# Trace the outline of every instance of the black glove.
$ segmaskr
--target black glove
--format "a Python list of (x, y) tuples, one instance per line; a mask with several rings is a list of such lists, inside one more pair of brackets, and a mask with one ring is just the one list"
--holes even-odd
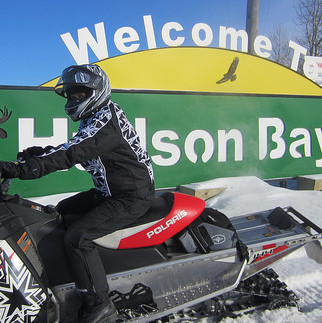
[(34, 146), (23, 150), (22, 152), (18, 152), (17, 157), (18, 160), (25, 160), (25, 161), (35, 156), (39, 156), (47, 152), (54, 147), (52, 146), (48, 146), (44, 148), (39, 146)]
[(21, 169), (20, 168), (19, 164), (17, 164), (13, 162), (1, 162), (0, 160), (0, 170), (1, 178), (3, 179), (14, 178), (19, 177)]
[(44, 174), (44, 166), (42, 162), (39, 158), (35, 157), (30, 157), (27, 161), (22, 163), (6, 162), (0, 162), (0, 174), (2, 179), (14, 178), (27, 179), (34, 179), (42, 177)]
[(23, 179), (23, 180), (28, 179), (34, 179), (42, 177), (44, 174), (44, 165), (41, 159), (37, 157), (30, 157), (29, 159), (24, 162), (19, 163), (20, 171), (18, 178)]

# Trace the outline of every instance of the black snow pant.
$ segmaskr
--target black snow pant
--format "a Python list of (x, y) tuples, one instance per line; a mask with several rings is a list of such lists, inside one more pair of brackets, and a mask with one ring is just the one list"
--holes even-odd
[(62, 201), (57, 205), (58, 211), (63, 217), (66, 228), (66, 232), (64, 238), (66, 252), (69, 260), (71, 270), (74, 277), (76, 286), (79, 290), (94, 295), (100, 299), (106, 299), (109, 289), (103, 264), (99, 255), (97, 247), (93, 240), (125, 227), (133, 223), (145, 213), (151, 205), (154, 193), (144, 198), (138, 197), (114, 197), (102, 198), (98, 195), (96, 190), (92, 189), (75, 195)]

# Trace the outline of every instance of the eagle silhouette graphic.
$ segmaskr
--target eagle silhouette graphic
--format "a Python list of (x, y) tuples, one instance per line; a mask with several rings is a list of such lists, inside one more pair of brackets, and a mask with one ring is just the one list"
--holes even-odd
[(235, 73), (239, 62), (239, 58), (237, 57), (236, 56), (229, 68), (228, 72), (224, 74), (224, 77), (215, 83), (220, 84), (226, 82), (230, 80), (231, 82), (236, 80), (237, 76)]
[[(12, 111), (10, 111), (10, 113), (5, 105), (3, 109), (0, 109), (0, 112), (2, 116), (0, 118), (0, 124), (5, 123), (10, 117), (12, 113)], [(7, 133), (4, 129), (0, 128), (0, 138), (3, 139), (7, 138)]]

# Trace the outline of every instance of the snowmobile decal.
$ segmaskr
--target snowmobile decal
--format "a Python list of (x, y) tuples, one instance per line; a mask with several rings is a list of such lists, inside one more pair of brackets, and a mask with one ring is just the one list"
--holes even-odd
[[(184, 195), (179, 193), (174, 193), (175, 198), (171, 212), (164, 218), (150, 227), (135, 234), (121, 240), (118, 249), (136, 248), (157, 245), (162, 243), (183, 229), (199, 216), (204, 209), (205, 205), (204, 201), (196, 197)], [(189, 204), (189, 208), (185, 207)]]
[(0, 322), (6, 323), (21, 322), (32, 322), (38, 314), (43, 304), (46, 300), (46, 296), (40, 286), (35, 280), (33, 276), (29, 270), (9, 245), (6, 241), (1, 240), (0, 243)]
[(183, 210), (179, 213), (175, 215), (171, 218), (165, 221), (165, 224), (163, 223), (156, 227), (152, 230), (148, 232), (147, 231), (147, 236), (149, 239), (154, 235), (156, 235), (161, 233), (166, 230), (171, 226), (175, 224), (175, 223), (183, 218), (187, 215), (187, 211)]
[(17, 242), (17, 243), (21, 248), (25, 253), (27, 249), (28, 249), (31, 244), (31, 238), (30, 240), (29, 236), (26, 231), (22, 234), (22, 235)]
[(217, 245), (222, 244), (226, 241), (226, 237), (224, 235), (220, 234), (216, 234), (216, 235), (211, 237), (211, 239), (213, 242), (213, 243)]
[(252, 257), (250, 261), (250, 263), (257, 262), (283, 251), (289, 247), (285, 245), (274, 248), (265, 248), (263, 247), (264, 250), (261, 252), (256, 253), (252, 255)]

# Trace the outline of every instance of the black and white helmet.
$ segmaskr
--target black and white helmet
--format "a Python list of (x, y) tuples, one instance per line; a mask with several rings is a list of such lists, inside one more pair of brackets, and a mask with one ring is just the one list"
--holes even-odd
[[(73, 121), (77, 121), (81, 119), (86, 119), (93, 114), (100, 108), (109, 101), (111, 92), (109, 80), (105, 72), (97, 65), (86, 64), (82, 65), (76, 65), (65, 68), (55, 88), (55, 92), (63, 97), (67, 98), (67, 102), (65, 106), (65, 110), (67, 114)], [(82, 98), (75, 99), (74, 93), (86, 93)]]

